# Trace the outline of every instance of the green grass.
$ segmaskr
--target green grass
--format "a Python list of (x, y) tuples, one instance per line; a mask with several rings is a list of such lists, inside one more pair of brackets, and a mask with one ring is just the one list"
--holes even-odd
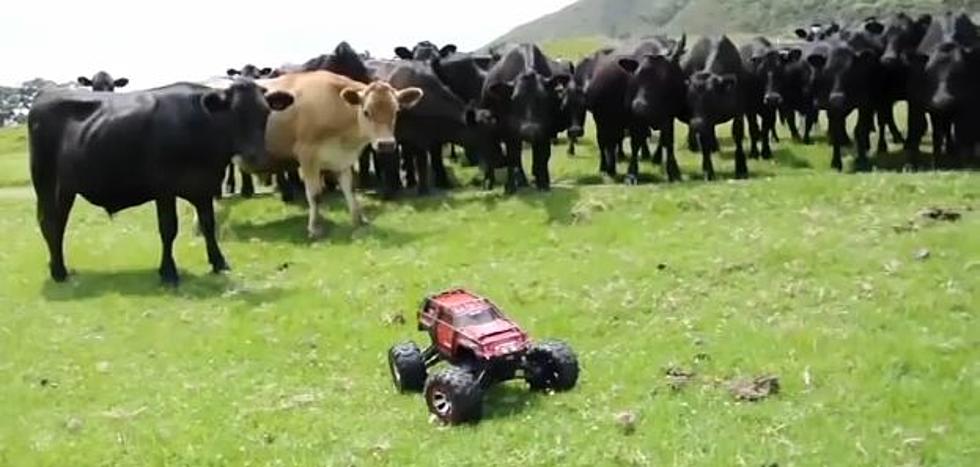
[(30, 179), (28, 170), (27, 143), (26, 133), (22, 127), (0, 128), (0, 187), (24, 185), (28, 184)]
[[(184, 204), (176, 252), (185, 282), (176, 292), (157, 285), (159, 244), (152, 205), (121, 213), (114, 219), (80, 200), (70, 222), (67, 247), (69, 268), (77, 272), (66, 285), (47, 280), (46, 251), (35, 224), (32, 196), (27, 188), (0, 189), (0, 266), (0, 465), (721, 465), (976, 465), (980, 435), (980, 352), (977, 321), (980, 286), (980, 185), (974, 173), (840, 175), (830, 172), (827, 146), (778, 145), (776, 163), (751, 161), (753, 180), (663, 184), (661, 172), (644, 163), (644, 185), (597, 184), (595, 149), (587, 141), (576, 159), (557, 148), (552, 163), (557, 185), (550, 195), (525, 191), (513, 198), (469, 188), (431, 197), (386, 203), (364, 196), (373, 225), (354, 232), (338, 195), (329, 196), (330, 237), (316, 244), (306, 241), (304, 209), (267, 198), (225, 201), (220, 204), (221, 244), (235, 271), (221, 278), (207, 274), (203, 241), (192, 234), (190, 208)], [(564, 338), (578, 351), (584, 373), (576, 390), (558, 395), (530, 394), (516, 381), (490, 391), (485, 420), (477, 426), (445, 430), (431, 424), (421, 396), (395, 394), (386, 371), (385, 352), (393, 342), (423, 337), (413, 327), (414, 308), (425, 293), (456, 285), (469, 286), (492, 297), (535, 336)], [(782, 393), (758, 403), (736, 403), (726, 389), (728, 380), (766, 374), (779, 375)], [(2, 177), (25, 182), (22, 132), (3, 132), (2, 162), (17, 161)], [(964, 215), (958, 223), (924, 221), (916, 213), (930, 205), (956, 209)], [(685, 388), (672, 390), (663, 370), (676, 364), (697, 374)], [(698, 179), (699, 157), (678, 149), (687, 180)], [(638, 416), (635, 433), (626, 435), (614, 418), (626, 410)], [(732, 175), (730, 148), (715, 164), (723, 177)], [(477, 171), (455, 167), (455, 176), (465, 184)], [(914, 258), (927, 248), (929, 259)]]

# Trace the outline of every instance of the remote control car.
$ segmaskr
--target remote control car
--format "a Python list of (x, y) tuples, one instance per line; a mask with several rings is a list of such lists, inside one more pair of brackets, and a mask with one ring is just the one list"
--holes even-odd
[[(524, 331), (489, 300), (462, 289), (456, 289), (426, 297), (418, 313), (418, 329), (428, 333), (431, 344), (422, 351), (413, 341), (392, 346), (388, 356), (390, 371), (396, 388), (401, 392), (423, 392), (430, 412), (445, 423), (454, 424), (479, 421), (482, 415), (483, 393), (493, 384), (523, 377), (532, 390), (568, 391), (575, 386), (579, 373), (578, 357), (567, 344), (557, 341), (532, 342)], [(428, 370), (442, 360), (451, 365), (428, 375)]]

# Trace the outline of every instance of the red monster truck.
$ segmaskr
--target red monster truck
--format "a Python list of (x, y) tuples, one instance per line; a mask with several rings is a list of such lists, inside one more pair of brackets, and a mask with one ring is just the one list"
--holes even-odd
[[(390, 371), (396, 388), (401, 392), (423, 391), (430, 412), (445, 423), (454, 424), (479, 421), (482, 415), (482, 402), (484, 391), (494, 384), (522, 377), (533, 390), (567, 391), (574, 387), (580, 374), (576, 355), (567, 344), (557, 341), (532, 342), (524, 331), (506, 316), (489, 300), (462, 289), (456, 289), (426, 297), (418, 313), (418, 329), (429, 334), (432, 343), (423, 351), (413, 342), (397, 344), (389, 350), (388, 358)], [(440, 361), (447, 361), (450, 366), (430, 374), (426, 371)]]

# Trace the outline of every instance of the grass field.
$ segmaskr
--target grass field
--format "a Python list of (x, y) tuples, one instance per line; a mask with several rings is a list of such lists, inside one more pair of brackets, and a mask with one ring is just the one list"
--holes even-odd
[[(722, 465), (976, 465), (980, 435), (980, 234), (980, 178), (974, 173), (840, 175), (829, 171), (829, 148), (779, 144), (775, 163), (751, 161), (752, 180), (663, 184), (660, 170), (644, 164), (644, 184), (635, 188), (601, 182), (594, 150), (587, 142), (576, 159), (557, 149), (552, 164), (556, 187), (549, 195), (526, 191), (512, 198), (471, 188), (384, 204), (366, 197), (372, 225), (353, 232), (339, 196), (329, 196), (330, 236), (314, 245), (306, 241), (304, 208), (282, 205), (272, 196), (220, 203), (221, 243), (234, 271), (226, 276), (208, 275), (203, 242), (192, 234), (190, 207), (184, 204), (176, 256), (185, 281), (177, 291), (157, 285), (159, 244), (152, 205), (110, 217), (80, 200), (69, 225), (67, 258), (74, 277), (65, 285), (49, 282), (26, 169), (23, 129), (0, 132), (0, 229), (5, 239), (0, 261), (0, 466), (87, 465)], [(558, 395), (531, 394), (515, 382), (491, 390), (483, 423), (449, 430), (431, 424), (421, 396), (394, 393), (384, 359), (389, 344), (420, 336), (414, 329), (414, 308), (425, 293), (461, 284), (491, 296), (535, 336), (564, 338), (578, 351), (583, 370), (578, 389)], [(727, 388), (734, 379), (778, 375), (781, 393), (755, 403), (736, 402)], [(934, 206), (962, 213), (957, 223), (925, 219), (919, 212)], [(678, 150), (686, 180), (697, 180), (700, 157)], [(720, 176), (731, 177), (731, 154), (715, 160)], [(455, 176), (465, 184), (477, 171), (456, 167)], [(693, 373), (691, 378), (669, 378), (669, 367)], [(617, 420), (626, 414), (637, 419), (630, 427)]]

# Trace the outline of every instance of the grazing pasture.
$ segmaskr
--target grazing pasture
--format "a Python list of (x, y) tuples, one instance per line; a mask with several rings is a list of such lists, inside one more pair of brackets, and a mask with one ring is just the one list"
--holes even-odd
[[(326, 194), (327, 238), (307, 241), (303, 206), (282, 204), (272, 195), (221, 200), (218, 215), (223, 249), (234, 271), (225, 276), (210, 276), (202, 239), (194, 234), (190, 205), (180, 204), (180, 233), (175, 250), (184, 281), (178, 290), (160, 286), (154, 271), (160, 254), (155, 212), (150, 204), (111, 218), (79, 200), (66, 237), (70, 282), (57, 285), (47, 277), (47, 253), (36, 225), (23, 128), (0, 130), (0, 267), (0, 465), (972, 465), (980, 454), (980, 350), (977, 321), (980, 287), (980, 181), (973, 172), (843, 175), (830, 171), (827, 145), (776, 144), (775, 162), (750, 161), (751, 180), (700, 183), (700, 158), (677, 145), (685, 183), (667, 185), (660, 169), (644, 163), (640, 187), (629, 187), (599, 178), (591, 127), (577, 158), (565, 157), (564, 146), (554, 147), (551, 194), (525, 189), (513, 197), (468, 186), (479, 170), (451, 165), (454, 177), (465, 189), (390, 202), (364, 197), (370, 225), (353, 231), (340, 194)], [(432, 424), (421, 396), (395, 394), (384, 362), (388, 345), (415, 338), (414, 311), (424, 294), (454, 285), (468, 286), (492, 298), (536, 337), (564, 338), (578, 351), (583, 373), (576, 390), (558, 395), (531, 394), (517, 382), (491, 389), (481, 425), (444, 429)], [(728, 388), (736, 380), (777, 375), (780, 392), (757, 402), (737, 402)], [(732, 144), (720, 129), (722, 154), (715, 162), (721, 179), (732, 179)]]

